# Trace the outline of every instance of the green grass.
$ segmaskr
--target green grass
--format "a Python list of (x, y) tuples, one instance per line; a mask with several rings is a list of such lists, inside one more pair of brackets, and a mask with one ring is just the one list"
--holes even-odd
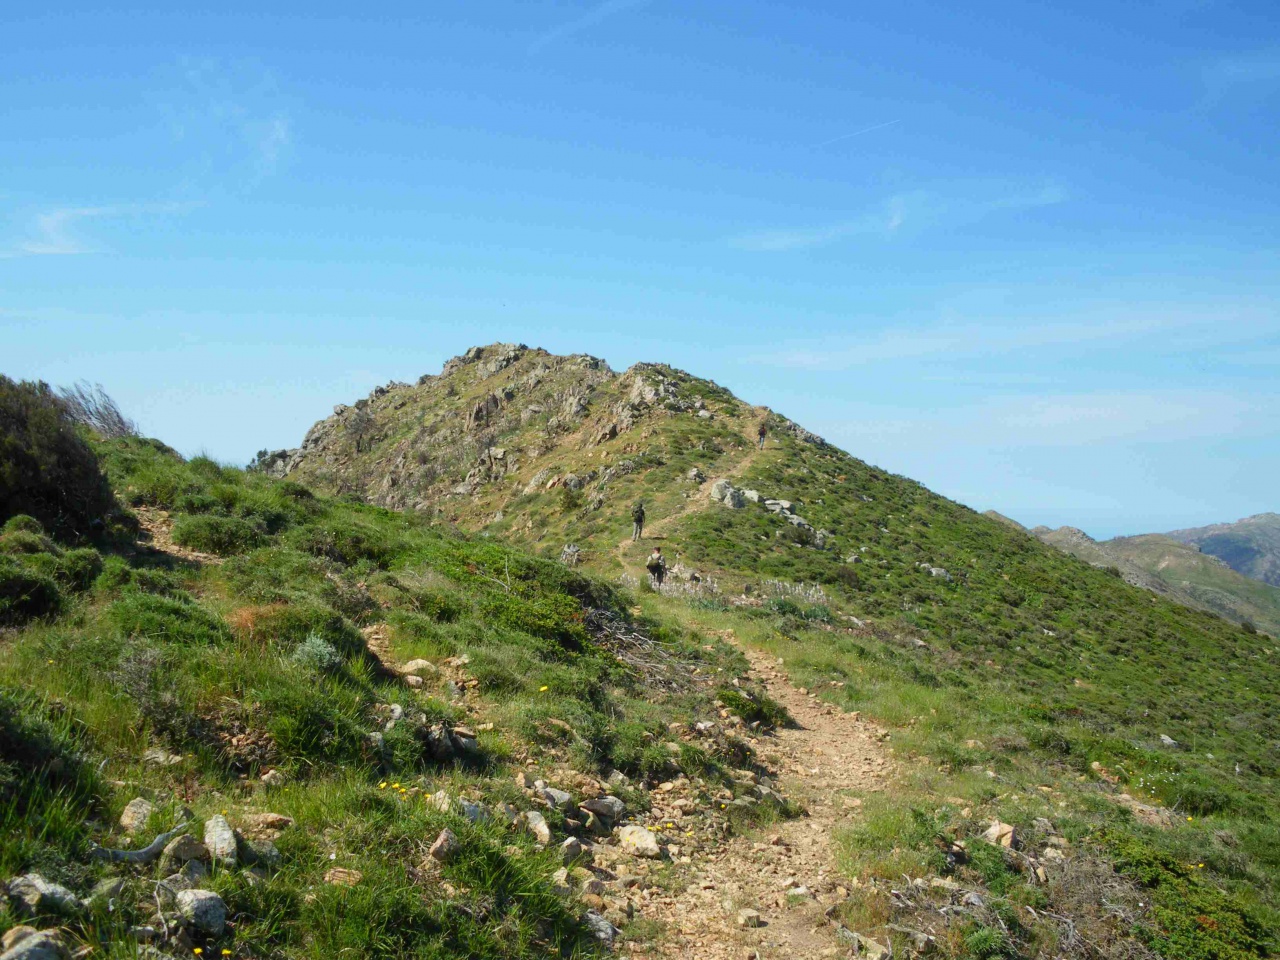
[[(714, 717), (717, 685), (710, 681), (663, 693), (597, 643), (585, 613), (594, 608), (628, 620), (633, 598), (562, 566), (404, 514), (312, 495), (302, 488), (198, 459), (187, 462), (150, 440), (124, 439), (97, 445), (121, 500), (171, 511), (176, 538), (197, 549), (229, 555), (222, 564), (194, 564), (113, 542), (74, 550), (48, 539), (28, 520), (13, 522), (2, 537), (23, 539), (20, 549), (0, 553), (1, 583), (15, 624), (0, 657), (0, 868), (5, 876), (36, 869), (84, 894), (108, 869), (87, 856), (90, 842), (119, 843), (112, 824), (134, 792), (184, 799), (199, 819), (226, 808), (233, 822), (247, 810), (268, 808), (296, 817), (299, 827), (280, 840), (284, 864), (264, 883), (231, 871), (213, 878), (236, 918), (234, 937), (205, 947), (286, 956), (585, 956), (597, 952), (578, 921), (580, 906), (550, 892), (554, 857), (497, 824), (474, 826), (423, 803), (437, 789), (527, 807), (529, 799), (511, 787), (513, 757), (551, 767), (567, 765), (600, 777), (616, 769), (635, 779), (620, 791), (635, 810), (647, 806), (643, 786), (684, 773), (733, 787), (732, 770), (753, 763), (743, 740), (672, 745), (668, 724)], [(746, 666), (731, 647), (650, 617), (630, 624), (659, 640), (684, 675), (734, 677)], [(366, 650), (362, 629), (380, 631), (396, 660), (460, 658), (474, 686), (463, 700), (444, 674), (413, 691)], [(479, 734), (480, 754), (439, 762), (423, 733), (432, 724), (482, 720), (495, 726)], [(72, 926), (71, 938), (105, 948), (127, 922), (144, 921), (147, 887), (139, 883), (109, 922), (93, 917)], [(430, 879), (422, 872), (426, 845), (447, 824), (463, 839), (467, 854)], [(364, 878), (350, 889), (325, 883), (323, 874), (334, 865), (359, 871)], [(182, 757), (173, 767), (149, 767), (141, 755), (153, 746)], [(189, 532), (241, 530), (256, 531), (251, 539), (201, 540)], [(286, 786), (265, 793), (253, 784), (269, 768), (286, 776)], [(178, 805), (167, 801), (150, 825), (157, 831), (173, 823)], [(407, 719), (383, 732), (383, 706), (403, 707)], [(112, 788), (107, 779), (138, 785)]]

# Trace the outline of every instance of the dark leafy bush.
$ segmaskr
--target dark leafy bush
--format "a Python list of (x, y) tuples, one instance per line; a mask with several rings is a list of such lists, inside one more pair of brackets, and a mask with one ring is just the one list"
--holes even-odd
[(97, 457), (59, 399), (45, 383), (17, 382), (0, 375), (0, 519), (22, 514), (35, 518), (58, 538), (82, 538), (100, 529), (115, 503)]
[(54, 579), (50, 576), (35, 572), (17, 560), (0, 554), (0, 625), (13, 626), (56, 613), (61, 606), (62, 596)]

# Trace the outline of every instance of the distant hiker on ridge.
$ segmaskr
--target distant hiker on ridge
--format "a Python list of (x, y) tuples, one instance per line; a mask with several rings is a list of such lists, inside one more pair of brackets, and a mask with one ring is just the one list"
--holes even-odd
[(646, 516), (644, 506), (642, 501), (637, 501), (632, 509), (633, 529), (632, 541), (635, 542), (642, 538), (644, 524)]
[(646, 562), (646, 568), (650, 575), (654, 586), (660, 588), (664, 580), (666, 571), (666, 563), (665, 558), (661, 553), (661, 548), (656, 545)]
[(766, 423), (760, 422), (758, 429), (758, 449), (763, 450), (765, 443), (767, 432)]

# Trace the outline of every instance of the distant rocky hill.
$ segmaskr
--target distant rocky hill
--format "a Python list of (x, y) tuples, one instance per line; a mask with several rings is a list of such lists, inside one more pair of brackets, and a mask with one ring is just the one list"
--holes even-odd
[(1273, 635), (1280, 635), (1280, 589), (1237, 572), (1221, 559), (1168, 535), (1156, 534), (1117, 538), (1099, 542), (1075, 527), (1062, 527), (1055, 530), (1042, 526), (1031, 531), (1037, 538), (1095, 566), (1117, 570), (1127, 582), (1189, 606), (1210, 611), (1239, 623), (1248, 622)]
[(1280, 587), (1280, 513), (1269, 512), (1248, 517), (1238, 521), (1170, 532), (1167, 537), (1198, 547), (1202, 552), (1219, 558), (1236, 571), (1250, 578)]

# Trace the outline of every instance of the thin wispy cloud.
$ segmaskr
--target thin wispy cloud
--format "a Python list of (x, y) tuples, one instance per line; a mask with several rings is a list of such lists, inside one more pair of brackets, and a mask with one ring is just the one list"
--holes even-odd
[(582, 32), (616, 15), (648, 5), (653, 0), (605, 0), (578, 17), (542, 33), (529, 44), (528, 53), (532, 55), (559, 41), (563, 40)]
[(907, 224), (920, 228), (933, 223), (957, 223), (972, 222), (992, 213), (1048, 206), (1064, 202), (1069, 198), (1066, 189), (1054, 183), (1035, 187), (1004, 185), (1002, 191), (990, 190), (984, 195), (950, 196), (928, 191), (915, 191), (894, 195), (882, 202), (877, 209), (862, 215), (824, 225), (761, 230), (729, 238), (730, 246), (753, 252), (784, 252), (826, 245), (860, 235), (890, 237)]
[(950, 405), (925, 414), (896, 419), (892, 409), (882, 409), (879, 416), (864, 408), (856, 422), (831, 421), (819, 425), (829, 437), (852, 431), (866, 440), (887, 441), (902, 437), (935, 449), (1007, 447), (1077, 449), (1111, 443), (1183, 442), (1205, 438), (1239, 438), (1265, 434), (1280, 411), (1280, 394), (1244, 394), (1212, 389), (1160, 389), (1102, 390), (1049, 394), (1039, 393), (1008, 396), (973, 403)]
[[(951, 367), (960, 360), (991, 357), (1050, 348), (1057, 354), (1070, 347), (1107, 347), (1149, 340), (1153, 351), (1161, 347), (1176, 352), (1217, 349), (1234, 344), (1263, 341), (1280, 334), (1280, 321), (1273, 309), (1248, 303), (1214, 304), (1198, 307), (1158, 304), (1095, 309), (1084, 317), (1048, 317), (1020, 314), (1015, 323), (1003, 320), (915, 325), (876, 331), (861, 337), (844, 337), (777, 349), (747, 358), (756, 365), (815, 371), (846, 371), (865, 366), (899, 362), (913, 363), (912, 376), (920, 376), (916, 363), (933, 358), (944, 358)], [(1231, 324), (1222, 323), (1224, 315), (1234, 318)]]
[(36, 214), (32, 219), (25, 237), (0, 250), (0, 258), (7, 259), (34, 256), (71, 256), (99, 252), (104, 250), (99, 244), (85, 236), (81, 227), (86, 221), (132, 218), (155, 215), (168, 215), (184, 213), (201, 205), (197, 202), (165, 203), (139, 203), (56, 208)]
[(815, 148), (827, 146), (832, 144), (857, 137), (901, 123), (903, 119), (896, 119), (890, 121), (863, 128), (856, 131), (832, 138), (813, 145)]
[(195, 179), (231, 178), (238, 182), (254, 185), (278, 171), (294, 142), (294, 125), (283, 93), (273, 73), (263, 68), (209, 58), (180, 57), (172, 86), (157, 98), (174, 141), (190, 151), (193, 168), (199, 171)]

